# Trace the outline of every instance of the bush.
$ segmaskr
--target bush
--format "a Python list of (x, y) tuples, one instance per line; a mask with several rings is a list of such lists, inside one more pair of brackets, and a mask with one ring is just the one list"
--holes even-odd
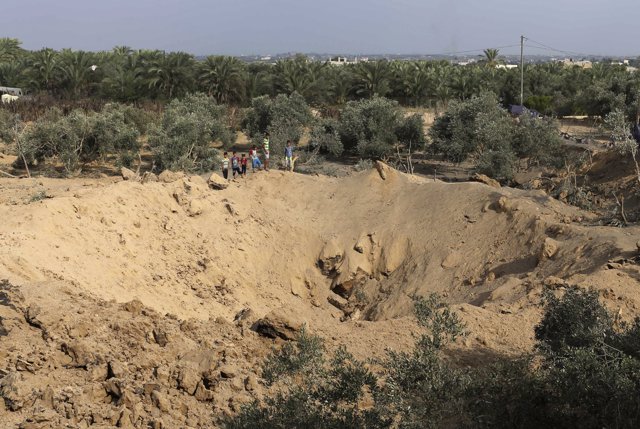
[(446, 113), (437, 119), (429, 133), (432, 141), (431, 152), (442, 153), (447, 160), (454, 162), (461, 162), (469, 159), (473, 160), (478, 171), (495, 178), (507, 180), (511, 179), (519, 166), (518, 159), (526, 159), (529, 164), (536, 164), (560, 166), (564, 160), (557, 125), (553, 120), (534, 117), (526, 111), (518, 119), (513, 119), (498, 103), (496, 96), (490, 92), (466, 101), (452, 103)]
[(13, 141), (14, 127), (16, 119), (12, 113), (5, 109), (0, 109), (0, 140), (2, 140), (6, 143), (10, 143)]
[(406, 147), (411, 146), (412, 149), (421, 148), (425, 145), (426, 141), (424, 131), (424, 123), (422, 115), (418, 114), (413, 114), (404, 118), (396, 129), (396, 135), (400, 143), (404, 144)]
[(97, 113), (84, 111), (76, 109), (65, 116), (57, 109), (51, 109), (43, 116), (26, 128), (21, 140), (22, 151), (28, 163), (34, 165), (39, 163), (50, 157), (57, 157), (62, 163), (68, 174), (74, 173), (84, 164), (100, 159), (104, 159), (111, 154), (117, 154), (121, 162), (126, 164), (137, 157), (140, 149), (139, 139), (140, 133), (137, 127), (130, 117), (130, 108), (122, 105), (108, 105), (102, 111)]
[(496, 357), (492, 363), (462, 368), (456, 366), (442, 356), (443, 348), (464, 334), (464, 326), (458, 317), (434, 295), (414, 300), (416, 316), (424, 331), (410, 352), (388, 352), (387, 358), (374, 362), (377, 371), (373, 372), (340, 347), (328, 361), (324, 356), (321, 340), (302, 332), (297, 343), (289, 344), (268, 358), (263, 373), (275, 386), (262, 402), (256, 401), (243, 407), (238, 416), (226, 418), (222, 426), (229, 428), (280, 428), (284, 427), (335, 428), (413, 428), (446, 427), (537, 428), (541, 427), (586, 428), (636, 428), (640, 420), (640, 369), (639, 348), (640, 318), (629, 324), (614, 324), (614, 320), (599, 301), (597, 292), (573, 287), (566, 290), (561, 297), (547, 292), (544, 299), (545, 313), (535, 331), (538, 342), (537, 354), (518, 357)]
[(178, 170), (192, 172), (199, 172), (213, 170), (218, 162), (218, 151), (210, 145), (213, 141), (221, 141), (224, 147), (230, 147), (235, 140), (235, 133), (228, 127), (226, 119), (226, 107), (217, 105), (213, 99), (204, 95), (190, 95), (181, 100), (175, 99), (168, 104), (164, 112), (160, 125), (152, 128), (149, 134), (149, 144), (153, 152), (156, 166), (159, 170)]
[(520, 158), (526, 158), (530, 164), (534, 164), (551, 165), (555, 167), (560, 167), (563, 165), (564, 155), (561, 150), (562, 144), (556, 121), (550, 118), (538, 118), (524, 113), (519, 119), (515, 127), (515, 131), (512, 138), (512, 146), (516, 154)]
[(317, 121), (311, 131), (311, 145), (312, 149), (322, 152), (325, 152), (335, 156), (341, 155), (344, 149), (338, 130), (339, 128), (339, 124), (337, 120), (333, 118), (322, 118)]
[(287, 343), (280, 351), (276, 351), (267, 359), (263, 368), (263, 376), (268, 385), (276, 384), (279, 388), (274, 395), (266, 397), (263, 402), (255, 401), (242, 407), (240, 413), (236, 416), (223, 419), (222, 426), (228, 429), (281, 428), (287, 427), (321, 429), (327, 428), (346, 429), (388, 427), (390, 422), (384, 420), (374, 408), (364, 409), (358, 405), (364, 399), (366, 394), (376, 394), (377, 390), (376, 378), (363, 363), (357, 360), (341, 346), (327, 363), (323, 352), (324, 348), (320, 337), (309, 335), (303, 329), (296, 339), (295, 343)]
[(311, 125), (313, 117), (311, 111), (304, 98), (296, 92), (288, 96), (281, 94), (272, 99), (267, 96), (257, 97), (252, 100), (251, 107), (247, 112), (244, 122), (245, 131), (255, 145), (261, 148), (266, 131), (270, 134), (270, 152), (277, 155), (283, 154), (287, 141), (291, 140), (295, 146), (300, 140), (306, 126)]
[(400, 128), (402, 117), (397, 102), (382, 97), (374, 97), (373, 99), (348, 102), (342, 111), (339, 122), (339, 134), (345, 151), (365, 157), (375, 158), (384, 156), (395, 151), (395, 145), (399, 141), (395, 131)]

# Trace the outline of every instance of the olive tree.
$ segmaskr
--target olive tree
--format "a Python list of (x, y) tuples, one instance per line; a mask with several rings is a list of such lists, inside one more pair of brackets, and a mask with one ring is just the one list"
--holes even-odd
[(235, 140), (235, 134), (226, 122), (227, 110), (225, 106), (217, 105), (213, 98), (203, 95), (190, 95), (181, 100), (173, 100), (167, 106), (163, 115), (160, 125), (152, 128), (149, 134), (149, 144), (153, 152), (156, 165), (160, 170), (206, 171), (214, 169), (218, 161), (218, 152), (211, 144), (217, 141), (226, 147), (232, 145)]
[(260, 147), (265, 133), (270, 133), (270, 150), (276, 154), (282, 153), (289, 139), (295, 144), (299, 142), (303, 135), (305, 127), (309, 126), (313, 121), (311, 110), (303, 97), (296, 92), (289, 95), (281, 94), (272, 99), (267, 96), (256, 97), (252, 100), (251, 105), (245, 117), (244, 126), (246, 132), (256, 146)]
[(614, 149), (622, 156), (628, 156), (633, 161), (638, 182), (640, 183), (640, 166), (638, 160), (638, 144), (632, 136), (630, 132), (631, 128), (631, 124), (627, 120), (625, 113), (621, 110), (614, 110), (605, 117), (605, 128), (608, 130), (610, 139)]

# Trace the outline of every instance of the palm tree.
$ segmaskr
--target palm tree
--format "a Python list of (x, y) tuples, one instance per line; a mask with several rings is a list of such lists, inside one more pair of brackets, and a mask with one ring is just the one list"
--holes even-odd
[(245, 68), (243, 63), (235, 57), (225, 56), (209, 56), (203, 62), (198, 64), (198, 83), (209, 95), (214, 97), (219, 104), (227, 104), (231, 102), (240, 102), (243, 97), (245, 82)]
[(73, 51), (69, 49), (64, 49), (60, 54), (59, 60), (56, 65), (62, 77), (63, 82), (67, 89), (73, 97), (79, 96), (81, 91), (86, 89), (91, 81), (93, 72), (92, 68), (93, 62), (92, 54), (84, 51)]
[(364, 62), (359, 63), (353, 68), (354, 80), (354, 87), (356, 94), (367, 97), (382, 96), (386, 95), (389, 90), (390, 77), (392, 76), (389, 64), (385, 59), (380, 61)]
[(485, 57), (485, 59), (484, 59), (486, 67), (488, 67), (495, 68), (498, 63), (500, 62), (498, 58), (499, 54), (499, 49), (490, 48), (483, 50)]
[(351, 73), (341, 65), (328, 67), (326, 80), (327, 84), (327, 94), (331, 103), (338, 105), (342, 105), (346, 103), (353, 86)]
[(12, 38), (0, 38), (0, 63), (7, 62), (16, 61), (20, 57), (24, 50), (20, 47), (21, 43), (18, 39)]
[(407, 101), (416, 106), (421, 104), (426, 100), (431, 82), (430, 75), (430, 63), (423, 61), (416, 61), (414, 62), (399, 62), (395, 69), (396, 81), (400, 91)]
[(328, 63), (310, 62), (304, 55), (297, 55), (295, 58), (278, 61), (273, 68), (274, 81), (274, 85), (277, 92), (285, 93), (289, 95), (296, 92), (303, 96), (308, 102), (315, 97), (324, 80), (324, 69)]
[(21, 62), (15, 61), (8, 62), (4, 62), (0, 63), (0, 81), (3, 85), (19, 87), (24, 83), (24, 77), (22, 73), (24, 69)]
[(106, 74), (102, 81), (102, 89), (107, 96), (116, 100), (125, 102), (138, 100), (143, 97), (143, 80), (141, 77), (141, 70), (139, 58), (139, 54), (133, 52), (120, 60), (122, 61), (113, 61), (105, 65), (106, 70)]
[(59, 70), (57, 66), (58, 58), (58, 53), (52, 49), (48, 48), (45, 48), (32, 53), (28, 61), (27, 75), (31, 86), (41, 90), (52, 90), (59, 80)]
[(166, 53), (162, 52), (159, 54), (155, 54), (153, 58), (145, 64), (144, 75), (149, 88), (156, 88), (166, 97), (170, 99), (177, 95), (182, 95), (188, 92), (193, 86), (193, 79), (194, 59), (192, 55), (184, 52), (178, 52)]

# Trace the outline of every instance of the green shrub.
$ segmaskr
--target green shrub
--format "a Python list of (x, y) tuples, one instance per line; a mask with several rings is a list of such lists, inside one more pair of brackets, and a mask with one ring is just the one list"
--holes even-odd
[(447, 161), (460, 162), (470, 159), (474, 161), (476, 170), (495, 178), (509, 180), (519, 168), (518, 159), (525, 159), (531, 164), (552, 165), (558, 167), (564, 162), (565, 156), (561, 149), (561, 143), (556, 122), (550, 119), (534, 117), (526, 112), (516, 119), (512, 118), (498, 103), (496, 96), (490, 92), (466, 101), (452, 103), (446, 113), (437, 119), (429, 132), (432, 142), (430, 150), (436, 153), (442, 153)]
[(302, 428), (313, 428), (356, 429), (389, 427), (390, 421), (383, 419), (375, 408), (363, 409), (359, 404), (367, 394), (376, 395), (378, 389), (376, 377), (366, 367), (363, 363), (357, 360), (342, 347), (337, 350), (329, 361), (325, 361), (323, 344), (321, 338), (307, 334), (303, 329), (294, 343), (286, 343), (281, 350), (275, 352), (267, 359), (263, 368), (263, 376), (268, 385), (274, 384), (279, 387), (273, 395), (269, 395), (261, 402), (257, 401), (244, 405), (238, 415), (223, 419), (222, 426), (228, 429), (283, 428), (287, 427)]
[(365, 157), (375, 158), (384, 156), (395, 151), (395, 146), (398, 142), (396, 131), (402, 123), (402, 116), (397, 102), (382, 97), (375, 97), (371, 99), (348, 102), (342, 111), (339, 122), (339, 134), (345, 151)]
[(343, 145), (340, 139), (339, 131), (339, 124), (337, 120), (333, 118), (320, 118), (311, 130), (311, 147), (315, 150), (328, 153), (335, 156), (341, 155), (344, 149)]
[(418, 114), (412, 114), (401, 120), (400, 123), (396, 129), (396, 135), (400, 143), (404, 144), (406, 146), (411, 145), (412, 149), (421, 148), (425, 145), (426, 141), (424, 131), (424, 123), (422, 115)]
[(0, 109), (0, 140), (2, 140), (6, 143), (10, 143), (13, 141), (14, 127), (16, 119), (12, 113), (5, 109)]
[(569, 288), (561, 299), (549, 292), (544, 295), (546, 309), (544, 317), (535, 329), (536, 338), (540, 343), (541, 347), (550, 352), (559, 353), (569, 348), (582, 347), (592, 347), (605, 341), (606, 338), (612, 335), (611, 328), (612, 321), (607, 311), (598, 301), (598, 295), (596, 291), (586, 291), (576, 288)]
[(139, 139), (140, 134), (136, 125), (129, 118), (126, 111), (130, 108), (119, 105), (106, 106), (101, 112), (87, 112), (78, 109), (71, 111), (68, 115), (64, 115), (57, 109), (51, 109), (34, 123), (27, 127), (21, 139), (21, 146), (27, 162), (32, 165), (38, 164), (48, 158), (55, 157), (60, 160), (68, 174), (74, 173), (87, 163), (101, 159), (105, 159), (109, 155), (114, 154), (118, 155), (121, 161), (132, 160), (136, 158), (140, 150)]
[(265, 132), (270, 133), (270, 151), (278, 156), (284, 153), (284, 149), (288, 140), (296, 144), (300, 141), (305, 127), (311, 124), (313, 117), (311, 111), (304, 98), (295, 92), (289, 96), (281, 94), (272, 99), (266, 96), (254, 98), (244, 120), (244, 129), (255, 145), (261, 148)]
[(201, 172), (215, 169), (218, 162), (218, 151), (212, 147), (212, 142), (220, 140), (225, 148), (231, 146), (235, 140), (235, 133), (228, 127), (226, 119), (226, 107), (217, 105), (213, 98), (202, 95), (190, 95), (181, 100), (175, 99), (168, 104), (164, 112), (160, 125), (152, 128), (149, 133), (149, 143), (154, 155), (154, 160), (158, 169), (178, 170), (192, 172)]
[[(443, 356), (443, 350), (465, 332), (460, 318), (435, 296), (415, 299), (415, 311), (418, 322), (424, 329), (410, 352), (388, 351), (386, 358), (374, 362), (375, 372), (340, 348), (328, 359), (324, 358), (321, 340), (301, 333), (297, 344), (288, 344), (268, 358), (263, 375), (267, 376), (275, 388), (264, 399), (245, 405), (237, 416), (226, 418), (222, 425), (227, 428), (274, 428), (293, 427), (326, 428), (436, 428), (440, 427), (501, 428), (636, 428), (640, 422), (640, 318), (629, 324), (617, 323), (599, 301), (597, 292), (571, 287), (562, 294), (545, 293), (545, 312), (535, 332), (538, 343), (536, 353), (519, 357), (494, 356), (488, 364), (484, 358), (472, 366), (459, 367)], [(365, 397), (368, 406), (361, 406)]]

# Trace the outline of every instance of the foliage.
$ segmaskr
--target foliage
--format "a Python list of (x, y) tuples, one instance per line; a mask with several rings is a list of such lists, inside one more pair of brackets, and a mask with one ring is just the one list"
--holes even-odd
[(0, 109), (0, 139), (7, 143), (11, 143), (13, 141), (14, 129), (16, 119), (14, 114), (4, 109)]
[(626, 119), (625, 113), (621, 110), (614, 110), (605, 117), (604, 123), (604, 127), (609, 133), (612, 146), (620, 155), (629, 157), (634, 163), (636, 173), (638, 182), (640, 183), (640, 164), (638, 160), (638, 144), (632, 136), (631, 133), (631, 124)]
[[(134, 50), (125, 46), (115, 46), (111, 52), (96, 52), (44, 49), (36, 51), (23, 50), (16, 39), (0, 38), (0, 80), (5, 85), (20, 86), (32, 93), (44, 92), (59, 99), (80, 99), (86, 97), (98, 97), (105, 101), (135, 102), (149, 100), (169, 100), (196, 91), (211, 94), (219, 103), (248, 106), (254, 97), (299, 94), (312, 105), (344, 105), (347, 101), (384, 96), (406, 105), (446, 108), (451, 100), (467, 100), (483, 91), (493, 92), (505, 105), (519, 101), (519, 69), (501, 70), (494, 67), (501, 62), (498, 49), (486, 49), (482, 61), (464, 66), (452, 65), (445, 61), (401, 61), (371, 60), (348, 65), (336, 66), (299, 55), (268, 64), (258, 62), (246, 64), (233, 57), (215, 56), (200, 59), (183, 52), (166, 52), (158, 50)], [(525, 105), (546, 115), (586, 114), (603, 116), (627, 105), (630, 114), (637, 114), (640, 104), (637, 90), (640, 77), (621, 66), (602, 61), (591, 68), (565, 67), (556, 63), (528, 64), (525, 73)]]
[(104, 159), (111, 154), (117, 154), (122, 164), (128, 164), (139, 154), (140, 146), (138, 141), (140, 134), (139, 127), (134, 120), (138, 114), (134, 108), (115, 104), (106, 106), (101, 112), (87, 112), (77, 109), (64, 116), (58, 109), (52, 109), (32, 124), (25, 127), (21, 140), (22, 153), (29, 164), (34, 165), (51, 157), (55, 157), (61, 161), (67, 174), (73, 174), (85, 164), (100, 159)]
[(412, 114), (403, 119), (396, 129), (396, 135), (399, 141), (406, 146), (411, 146), (412, 148), (423, 147), (426, 142), (424, 131), (424, 122), (421, 114)]
[(149, 134), (149, 144), (153, 152), (156, 165), (159, 170), (165, 169), (198, 172), (212, 170), (216, 167), (218, 160), (218, 151), (210, 145), (215, 141), (221, 141), (224, 147), (229, 147), (235, 140), (235, 133), (227, 126), (226, 115), (226, 107), (218, 105), (213, 99), (204, 95), (190, 95), (181, 100), (173, 100), (166, 107), (160, 125), (152, 129)]
[(611, 335), (611, 320), (607, 312), (598, 301), (598, 295), (596, 291), (585, 291), (575, 288), (569, 288), (561, 299), (549, 292), (544, 296), (546, 311), (545, 315), (535, 330), (536, 339), (540, 341), (540, 346), (555, 354), (571, 348), (582, 347), (592, 347), (605, 340), (606, 337)]
[(295, 343), (288, 343), (279, 351), (275, 351), (267, 360), (263, 368), (263, 376), (268, 384), (276, 383), (285, 389), (279, 389), (273, 396), (269, 396), (262, 402), (255, 401), (242, 407), (239, 415), (222, 420), (226, 429), (273, 428), (292, 427), (350, 429), (348, 428), (388, 427), (390, 422), (383, 419), (375, 409), (367, 408), (360, 405), (366, 394), (373, 394), (377, 391), (376, 378), (370, 370), (361, 362), (357, 360), (342, 347), (337, 350), (328, 362), (324, 358), (322, 340), (318, 337), (310, 335), (303, 329), (297, 337)]
[(339, 134), (345, 151), (365, 157), (374, 158), (381, 157), (394, 151), (395, 146), (398, 142), (398, 136), (396, 132), (403, 125), (403, 119), (397, 102), (385, 98), (375, 97), (373, 99), (348, 102), (342, 111), (339, 122)]
[(264, 363), (262, 370), (262, 376), (268, 385), (272, 385), (282, 377), (288, 374), (292, 374), (302, 372), (311, 372), (318, 368), (323, 362), (323, 358), (324, 346), (321, 338), (308, 334), (307, 329), (303, 327), (298, 334), (295, 342), (288, 342), (283, 347), (278, 350), (274, 350), (273, 354), (268, 357)]
[(243, 407), (237, 416), (226, 418), (223, 425), (227, 428), (279, 428), (283, 427), (378, 428), (473, 427), (512, 428), (566, 427), (597, 428), (608, 427), (637, 428), (640, 412), (640, 354), (639, 349), (640, 317), (628, 325), (615, 320), (599, 301), (597, 292), (570, 286), (563, 293), (547, 291), (544, 296), (545, 314), (534, 331), (538, 342), (537, 354), (518, 357), (498, 357), (492, 362), (470, 367), (458, 367), (442, 357), (442, 349), (464, 334), (464, 326), (456, 315), (434, 295), (415, 300), (416, 317), (424, 330), (410, 352), (388, 351), (387, 357), (375, 362), (375, 372), (348, 354), (344, 348), (339, 348), (328, 361), (323, 357), (321, 341), (301, 332), (298, 345), (289, 344), (268, 358), (266, 367), (279, 368), (276, 372), (266, 371), (276, 388), (261, 401), (255, 401)]
[(311, 146), (319, 151), (325, 152), (338, 157), (343, 152), (344, 148), (340, 139), (339, 128), (339, 123), (336, 119), (330, 118), (322, 118), (317, 121), (311, 131)]
[[(488, 92), (464, 102), (452, 102), (446, 112), (435, 120), (429, 133), (432, 143), (431, 150), (444, 155), (446, 159), (455, 162), (462, 162), (478, 150), (479, 145), (476, 139), (476, 131), (480, 129), (480, 125), (501, 121), (502, 124), (507, 116), (507, 112), (499, 106), (496, 97)], [(480, 118), (484, 122), (477, 123)]]
[(288, 96), (281, 94), (272, 99), (266, 96), (259, 97), (252, 100), (251, 107), (245, 116), (244, 128), (255, 145), (261, 148), (263, 136), (267, 131), (270, 135), (270, 151), (277, 155), (282, 154), (287, 141), (291, 140), (295, 145), (299, 142), (303, 134), (304, 128), (313, 122), (311, 111), (304, 98), (296, 92)]
[(526, 159), (529, 164), (537, 164), (559, 166), (564, 160), (557, 125), (552, 119), (541, 118), (531, 115), (527, 110), (516, 119), (511, 118), (505, 109), (499, 105), (495, 95), (488, 92), (463, 102), (453, 102), (445, 114), (436, 119), (429, 133), (432, 141), (431, 150), (436, 153), (442, 153), (449, 161), (460, 162), (470, 159), (474, 160), (476, 169), (480, 172), (499, 179), (510, 180), (519, 167), (518, 159)]

